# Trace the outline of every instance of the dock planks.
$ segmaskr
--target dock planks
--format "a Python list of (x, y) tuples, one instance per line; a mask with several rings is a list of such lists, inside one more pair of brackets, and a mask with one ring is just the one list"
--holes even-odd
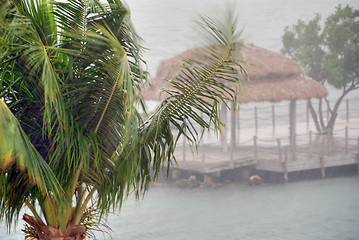
[(322, 169), (323, 177), (325, 176), (325, 168), (331, 167), (335, 167), (358, 164), (358, 146), (354, 144), (345, 146), (340, 142), (331, 141), (331, 148), (323, 149), (328, 145), (314, 144), (297, 145), (295, 150), (291, 150), (290, 146), (284, 146), (280, 148), (277, 146), (237, 146), (224, 152), (220, 145), (200, 145), (198, 149), (191, 148), (187, 146), (184, 151), (183, 146), (179, 146), (176, 150), (175, 154), (177, 161), (177, 166), (174, 167), (188, 171), (198, 172), (204, 174), (216, 173), (227, 170), (250, 166), (258, 170), (287, 174), (290, 172), (302, 171), (316, 169)]

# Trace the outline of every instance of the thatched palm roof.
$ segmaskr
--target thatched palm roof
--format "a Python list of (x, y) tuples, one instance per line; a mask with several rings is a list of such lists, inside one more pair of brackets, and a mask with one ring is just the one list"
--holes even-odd
[[(240, 103), (268, 101), (277, 102), (284, 100), (300, 99), (317, 98), (327, 96), (328, 92), (326, 88), (317, 82), (302, 76), (302, 70), (300, 66), (297, 62), (282, 55), (254, 45), (250, 44), (242, 47), (238, 53), (241, 59), (246, 60), (244, 66), (250, 79), (245, 79), (243, 91), (238, 98)], [(200, 48), (194, 48), (186, 51), (172, 58), (161, 61), (155, 77), (149, 81), (151, 85), (143, 89), (143, 94), (146, 99), (158, 100), (166, 95), (160, 96), (160, 89), (170, 87), (166, 79), (174, 78), (180, 71), (179, 66), (183, 58), (189, 58), (198, 61), (205, 61), (206, 56), (203, 53)]]

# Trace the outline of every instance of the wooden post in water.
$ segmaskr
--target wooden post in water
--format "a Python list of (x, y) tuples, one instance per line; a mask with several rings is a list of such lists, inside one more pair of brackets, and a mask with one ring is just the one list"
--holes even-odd
[(324, 178), (325, 178), (325, 157), (323, 156), (322, 155), (320, 159), (321, 169), (321, 177)]
[(274, 104), (272, 104), (272, 135), (274, 138), (275, 134), (275, 111)]
[(346, 126), (345, 129), (345, 153), (348, 154), (348, 126)]
[(258, 134), (258, 119), (257, 106), (254, 107), (255, 122), (255, 136), (259, 135)]
[(284, 150), (284, 162), (282, 162), (283, 177), (285, 182), (288, 182), (288, 171), (287, 167), (288, 155), (288, 151), (286, 147)]
[(321, 171), (321, 177), (324, 178), (325, 178), (325, 166), (324, 147), (325, 149), (324, 140), (324, 136), (322, 136), (321, 147), (320, 158), (319, 156)]
[(359, 173), (359, 139), (358, 137), (357, 144), (357, 165), (358, 175)]

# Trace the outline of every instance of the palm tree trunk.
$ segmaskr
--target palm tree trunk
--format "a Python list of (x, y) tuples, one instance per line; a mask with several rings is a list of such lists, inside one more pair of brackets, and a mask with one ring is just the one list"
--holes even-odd
[[(36, 235), (36, 236), (32, 235), (35, 239), (42, 240), (82, 240), (86, 238), (86, 234), (87, 230), (85, 226), (81, 225), (74, 225), (70, 223), (68, 225), (65, 233), (61, 233), (63, 232), (58, 228), (56, 228), (52, 226), (46, 225), (43, 223), (24, 213), (23, 220), (35, 231)], [(26, 239), (29, 233), (25, 231), (26, 234), (25, 239)]]

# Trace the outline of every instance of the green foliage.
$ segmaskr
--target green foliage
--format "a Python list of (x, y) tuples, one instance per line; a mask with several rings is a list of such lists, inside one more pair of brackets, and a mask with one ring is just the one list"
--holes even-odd
[(323, 60), (325, 53), (323, 43), (323, 34), (321, 33), (320, 20), (321, 19), (318, 14), (314, 19), (310, 21), (306, 25), (303, 21), (299, 20), (297, 24), (290, 30), (287, 26), (285, 29), (285, 33), (282, 39), (284, 48), (282, 49), (282, 53), (286, 54), (292, 58), (298, 60), (302, 65), (307, 75), (318, 81), (323, 81)]
[(282, 38), (283, 46), (282, 53), (300, 62), (304, 69), (305, 74), (315, 80), (323, 84), (327, 83), (332, 86), (338, 89), (343, 89), (342, 94), (337, 100), (332, 109), (330, 103), (325, 99), (326, 104), (330, 112), (330, 118), (326, 125), (322, 111), (322, 100), (320, 100), (320, 106), (317, 114), (310, 103), (311, 112), (317, 128), (318, 132), (331, 132), (334, 126), (337, 115), (337, 111), (344, 96), (353, 90), (359, 88), (359, 11), (348, 6), (344, 7), (338, 5), (335, 12), (327, 18), (322, 29), (319, 14), (307, 23), (300, 20), (296, 24), (291, 27), (286, 27)]
[(285, 27), (285, 32), (282, 38), (283, 46), (282, 53), (287, 55), (294, 59), (298, 60), (304, 68), (306, 74), (315, 80), (323, 83), (327, 81), (331, 85), (337, 88), (341, 88), (345, 87), (353, 81), (358, 81), (359, 71), (359, 11), (347, 6), (343, 8), (339, 5), (334, 13), (327, 18), (323, 29), (322, 30), (319, 14), (307, 23), (300, 20), (296, 24), (291, 27)]
[[(173, 161), (173, 154), (178, 137), (183, 134), (194, 143), (198, 141), (195, 124), (208, 129), (214, 122), (214, 129), (219, 130), (218, 106), (220, 102), (234, 101), (237, 92), (228, 85), (239, 84), (240, 74), (234, 69), (241, 64), (232, 54), (237, 45), (239, 35), (235, 28), (236, 18), (231, 15), (226, 24), (203, 17), (201, 26), (217, 43), (207, 48), (208, 62), (200, 64), (187, 60), (179, 76), (171, 82), (173, 91), (167, 91), (170, 95), (150, 117), (143, 118), (135, 106), (144, 105), (140, 90), (146, 75), (143, 66), (141, 40), (134, 30), (127, 8), (118, 0), (110, 0), (106, 2), (74, 0), (57, 2), (22, 0), (1, 1), (0, 50), (0, 220), (5, 219), (9, 226), (16, 221), (22, 208), (26, 205), (32, 212), (37, 221), (59, 229), (64, 233), (71, 224), (80, 224), (88, 206), (93, 205), (98, 211), (100, 217), (121, 204), (124, 198), (133, 190), (138, 197), (145, 192), (150, 182), (156, 179), (163, 166), (170, 167)], [(172, 134), (172, 127), (178, 130), (177, 137)], [(200, 112), (210, 121), (205, 121)]]
[(325, 34), (326, 32), (325, 44), (328, 50), (328, 53), (326, 57), (326, 63), (324, 69), (329, 84), (330, 84), (337, 88), (341, 88), (348, 85), (354, 80), (357, 82), (359, 81), (359, 10), (355, 10), (349, 7), (342, 8), (339, 6), (334, 14), (328, 17), (325, 24)]

